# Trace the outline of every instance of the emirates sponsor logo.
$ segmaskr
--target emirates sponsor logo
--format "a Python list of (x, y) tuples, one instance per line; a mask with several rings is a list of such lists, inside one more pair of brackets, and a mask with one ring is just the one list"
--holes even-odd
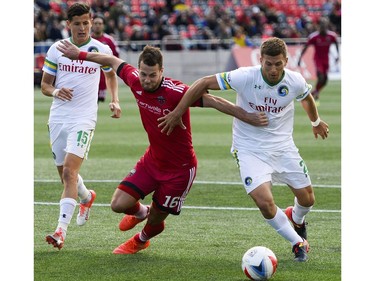
[[(94, 67), (87, 66), (83, 65), (84, 60), (79, 60), (75, 61), (72, 61), (71, 64), (67, 64), (59, 63), (58, 66), (58, 70), (60, 71), (71, 72), (89, 74), (95, 74), (98, 68)], [(77, 62), (81, 64), (77, 64), (74, 62)]]

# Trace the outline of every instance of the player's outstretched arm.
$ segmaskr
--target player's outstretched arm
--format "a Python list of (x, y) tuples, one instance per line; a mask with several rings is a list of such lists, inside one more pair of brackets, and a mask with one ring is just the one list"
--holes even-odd
[(241, 107), (236, 105), (233, 103), (221, 97), (216, 96), (209, 94), (203, 94), (203, 107), (209, 107), (214, 108), (219, 111), (226, 114), (230, 115), (242, 121), (254, 126), (268, 126), (268, 118), (266, 113), (264, 112), (249, 113)]
[(185, 127), (181, 120), (182, 115), (184, 114), (191, 104), (192, 104), (201, 97), (205, 92), (206, 94), (208, 89), (218, 90), (220, 89), (216, 79), (215, 75), (207, 76), (196, 80), (184, 95), (174, 110), (168, 114), (158, 119), (159, 124), (158, 127), (161, 128), (161, 132), (166, 133), (168, 136), (178, 124), (183, 130)]
[(73, 60), (85, 60), (95, 62), (101, 65), (105, 66), (109, 66), (116, 71), (120, 64), (122, 64), (124, 61), (112, 55), (94, 52), (83, 52), (76, 46), (67, 40), (61, 40), (57, 46), (58, 50), (63, 53), (63, 55)]

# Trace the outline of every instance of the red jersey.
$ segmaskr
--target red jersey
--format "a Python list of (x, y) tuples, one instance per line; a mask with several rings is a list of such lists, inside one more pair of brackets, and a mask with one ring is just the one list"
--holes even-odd
[(308, 38), (307, 45), (312, 45), (315, 47), (314, 60), (319, 61), (324, 61), (328, 62), (329, 60), (329, 52), (331, 44), (337, 43), (337, 34), (332, 31), (327, 31), (327, 35), (321, 35), (318, 30), (315, 32), (311, 33)]
[[(190, 113), (188, 109), (183, 115), (182, 120), (187, 129), (184, 130), (177, 125), (169, 136), (161, 132), (161, 128), (159, 128), (157, 119), (173, 111), (189, 87), (182, 82), (163, 77), (161, 84), (157, 90), (153, 92), (144, 91), (139, 80), (139, 73), (138, 69), (128, 64), (124, 63), (119, 66), (116, 74), (129, 86), (136, 100), (144, 128), (147, 133), (150, 144), (145, 153), (148, 158), (152, 159), (154, 165), (162, 171), (174, 171), (183, 168), (188, 169), (197, 165), (197, 159), (193, 148), (190, 118)], [(203, 106), (201, 98), (191, 106)]]
[(94, 33), (93, 35), (92, 33), (91, 37), (110, 47), (112, 51), (114, 56), (119, 57), (119, 53), (120, 51), (118, 46), (116, 42), (113, 37), (109, 35), (104, 33), (103, 35), (99, 37), (95, 37)]
[[(113, 37), (109, 35), (104, 33), (103, 35), (99, 37), (95, 37), (94, 33), (93, 35), (92, 33), (91, 37), (99, 41), (104, 44), (109, 46), (114, 56), (119, 57), (119, 53), (120, 51), (118, 46), (116, 42)], [(101, 74), (99, 86), (99, 90), (104, 90), (108, 87), (106, 87), (105, 77), (103, 71), (101, 71)]]

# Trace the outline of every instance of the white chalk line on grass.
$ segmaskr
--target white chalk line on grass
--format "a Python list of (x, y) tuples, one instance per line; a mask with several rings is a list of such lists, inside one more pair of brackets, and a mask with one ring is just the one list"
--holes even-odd
[[(206, 185), (204, 184), (217, 185), (238, 185), (242, 186), (242, 182), (234, 182), (214, 181), (194, 181), (194, 184), (201, 184)], [(99, 183), (103, 182), (104, 183), (118, 183), (122, 180), (86, 180), (85, 178), (84, 182)], [(313, 184), (313, 187), (335, 188), (341, 188), (341, 185), (334, 184), (330, 185), (318, 184)], [(47, 182), (53, 183), (60, 182), (60, 180), (37, 179), (36, 180), (35, 178), (34, 182), (49, 183)], [(285, 184), (275, 183), (274, 186), (285, 186)]]
[[(259, 211), (259, 209), (257, 208), (237, 207), (220, 207), (200, 206), (184, 206), (181, 208), (185, 209), (206, 210), (220, 210), (241, 211)], [(313, 209), (309, 212), (324, 213), (341, 213), (341, 210), (315, 210)], [(45, 206), (59, 205), (59, 203), (47, 202), (34, 202), (34, 205), (47, 205)], [(110, 207), (110, 204), (102, 204), (100, 203), (96, 204), (96, 203), (92, 205), (94, 206), (101, 207)]]

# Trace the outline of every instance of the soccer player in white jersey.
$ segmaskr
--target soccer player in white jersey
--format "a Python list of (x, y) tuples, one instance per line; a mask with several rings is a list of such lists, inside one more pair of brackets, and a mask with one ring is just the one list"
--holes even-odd
[[(87, 189), (79, 172), (83, 160), (87, 158), (97, 119), (97, 97), (101, 68), (105, 73), (111, 95), (110, 109), (113, 113), (112, 118), (119, 118), (121, 114), (118, 95), (118, 85), (116, 73), (109, 67), (103, 67), (99, 64), (78, 60), (71, 60), (65, 57), (56, 48), (57, 42), (48, 50), (43, 69), (41, 88), (43, 94), (53, 98), (48, 123), (51, 147), (54, 161), (64, 187), (60, 202), (60, 211), (57, 228), (54, 233), (46, 236), (46, 241), (59, 249), (63, 247), (68, 227), (75, 210), (77, 196), (81, 199), (77, 220), (77, 225), (84, 225), (88, 219), (91, 206), (96, 196), (95, 191)], [(90, 37), (92, 22), (90, 8), (87, 4), (75, 3), (68, 10), (67, 14), (68, 18), (67, 25), (70, 29), (72, 36), (68, 39), (82, 50), (89, 52), (100, 52), (112, 54), (109, 47)]]
[[(309, 248), (306, 229), (305, 217), (313, 206), (315, 199), (313, 190), (307, 168), (293, 140), (294, 100), (300, 101), (312, 124), (312, 130), (316, 139), (319, 134), (323, 140), (328, 137), (329, 129), (327, 124), (320, 119), (313, 97), (310, 93), (311, 87), (299, 73), (291, 71), (285, 68), (288, 60), (286, 43), (278, 38), (270, 38), (262, 43), (261, 47), (260, 66), (242, 67), (235, 70), (204, 77), (194, 82), (176, 108), (169, 114), (159, 119), (159, 125), (164, 133), (169, 135), (176, 125), (184, 126), (181, 120), (181, 116), (192, 102), (208, 90), (234, 90), (237, 94), (236, 104), (249, 112), (261, 112), (265, 114), (268, 122), (264, 121), (263, 126), (255, 126), (247, 124), (235, 118), (233, 122), (233, 128), (232, 153), (238, 165), (242, 182), (246, 191), (257, 205), (266, 221), (283, 237), (291, 243), (295, 261), (306, 261)], [(287, 208), (284, 212), (275, 204), (271, 190), (273, 182), (281, 182), (287, 184), (294, 194), (294, 205)]]

